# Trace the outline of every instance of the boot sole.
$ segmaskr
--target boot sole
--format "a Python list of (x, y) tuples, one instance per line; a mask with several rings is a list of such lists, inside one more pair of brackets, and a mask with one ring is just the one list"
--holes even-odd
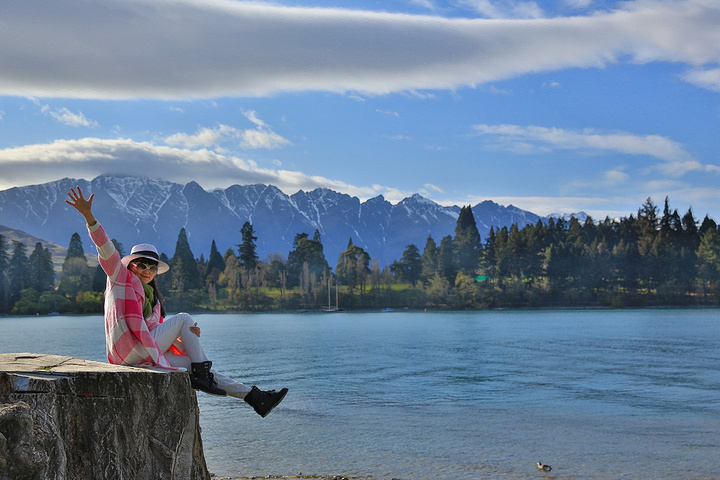
[(278, 392), (282, 394), (276, 402), (269, 407), (267, 411), (263, 414), (261, 414), (261, 417), (264, 418), (271, 413), (271, 412), (276, 406), (280, 404), (285, 397), (288, 392), (288, 388), (284, 388), (282, 389)]

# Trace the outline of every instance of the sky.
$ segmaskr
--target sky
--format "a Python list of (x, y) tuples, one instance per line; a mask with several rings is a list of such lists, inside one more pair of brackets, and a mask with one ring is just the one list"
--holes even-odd
[(393, 204), (416, 193), (443, 205), (474, 205), (487, 199), (543, 215), (585, 212), (597, 220), (633, 215), (649, 197), (661, 211), (665, 200), (682, 215), (691, 208), (699, 222), (707, 215), (720, 223), (720, 0), (505, 0), (281, 0), (263, 3), (232, 0), (24, 0), (0, 3), (0, 189), (43, 183), (67, 177), (90, 180), (101, 174), (141, 175), (184, 184), (194, 180), (207, 190), (258, 183), (275, 185), (288, 194), (325, 187), (366, 200), (381, 195)]

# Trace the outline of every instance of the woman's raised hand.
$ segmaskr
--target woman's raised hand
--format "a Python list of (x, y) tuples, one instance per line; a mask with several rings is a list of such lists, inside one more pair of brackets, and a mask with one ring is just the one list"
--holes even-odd
[(94, 197), (92, 193), (88, 199), (85, 198), (79, 186), (78, 185), (77, 190), (73, 187), (69, 193), (68, 191), (69, 200), (64, 200), (70, 205), (80, 212), (86, 219), (88, 226), (94, 225), (97, 222), (92, 213), (92, 204)]

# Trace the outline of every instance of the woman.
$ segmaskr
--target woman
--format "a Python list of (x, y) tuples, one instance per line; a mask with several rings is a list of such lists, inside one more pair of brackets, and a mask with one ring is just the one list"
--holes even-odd
[(78, 187), (68, 192), (69, 200), (65, 201), (80, 212), (86, 220), (90, 236), (98, 251), (99, 262), (108, 277), (105, 295), (105, 318), (106, 346), (108, 361), (114, 364), (154, 366), (169, 369), (183, 368), (189, 371), (192, 387), (216, 395), (229, 395), (242, 399), (254, 408), (257, 413), (264, 417), (281, 402), (288, 390), (284, 388), (279, 391), (263, 391), (254, 386), (249, 387), (214, 370), (200, 343), (200, 329), (189, 314), (182, 313), (166, 318), (161, 296), (155, 281), (155, 276), (169, 271), (169, 266), (160, 259), (156, 248), (150, 244), (140, 244), (133, 247), (130, 255), (121, 259), (112, 242), (92, 213), (93, 194), (85, 200), (82, 190)]

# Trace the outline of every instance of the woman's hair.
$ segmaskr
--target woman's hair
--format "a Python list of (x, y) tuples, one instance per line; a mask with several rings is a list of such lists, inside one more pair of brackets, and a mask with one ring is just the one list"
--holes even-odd
[(163, 297), (158, 287), (157, 286), (156, 278), (153, 278), (153, 279), (148, 285), (152, 287), (154, 292), (154, 294), (156, 301), (160, 304), (161, 316), (165, 318), (166, 315), (163, 302)]

